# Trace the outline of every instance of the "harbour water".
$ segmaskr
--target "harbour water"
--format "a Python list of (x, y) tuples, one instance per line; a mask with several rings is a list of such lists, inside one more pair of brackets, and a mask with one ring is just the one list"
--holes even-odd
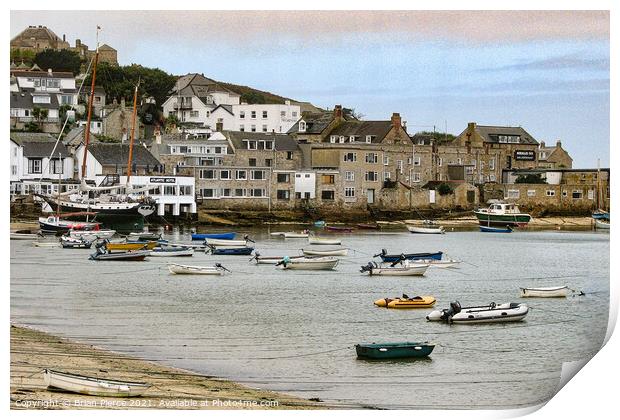
[[(351, 251), (333, 271), (290, 271), (248, 262), (249, 257), (215, 256), (197, 253), (192, 258), (151, 258), (143, 262), (99, 262), (87, 260), (92, 251), (33, 247), (29, 241), (11, 241), (11, 321), (100, 347), (203, 373), (231, 379), (256, 387), (272, 389), (347, 407), (418, 408), (513, 408), (537, 404), (553, 396), (558, 386), (562, 362), (592, 357), (600, 348), (607, 328), (609, 297), (609, 234), (589, 231), (521, 231), (510, 234), (484, 234), (473, 230), (436, 235), (413, 235), (406, 232), (361, 232), (337, 235)], [(508, 302), (524, 302), (532, 309), (524, 321), (509, 324), (449, 325), (427, 322), (424, 318), (430, 309), (396, 310), (374, 307), (374, 300), (403, 294), (436, 296), (436, 309), (446, 308), (451, 301), (459, 300), (463, 306)], [(359, 272), (360, 265), (366, 264), (382, 247), (393, 253), (443, 251), (450, 257), (464, 262), (456, 269), (429, 269), (424, 277), (370, 277)], [(357, 360), (353, 346), (359, 342), (430, 341), (438, 344), (428, 360), (377, 361)], [(265, 228), (248, 231), (261, 255), (296, 255), (308, 242), (303, 239), (276, 239)], [(177, 276), (169, 274), (165, 262), (207, 266), (219, 261), (233, 273), (225, 276)], [(519, 287), (566, 286), (587, 294), (563, 299), (520, 299)], [(176, 231), (165, 238), (189, 242), (189, 235)]]

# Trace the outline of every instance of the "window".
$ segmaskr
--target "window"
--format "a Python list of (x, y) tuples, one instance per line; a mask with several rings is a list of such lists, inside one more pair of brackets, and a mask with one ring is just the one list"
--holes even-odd
[(287, 153), (287, 160), (292, 160), (293, 158), (293, 152), (289, 151)]
[(470, 166), (466, 166), (466, 174), (469, 175), (473, 175), (474, 171), (474, 167)]
[(339, 139), (339, 143), (344, 144), (346, 139), (346, 137), (344, 136), (340, 136)]
[(580, 199), (584, 198), (581, 196), (583, 195), (581, 190), (573, 190), (572, 194), (572, 198), (575, 199)]
[(251, 189), (249, 190), (251, 198), (252, 197), (265, 197), (265, 190), (263, 189)]
[(330, 137), (330, 143), (335, 143), (337, 139), (337, 136), (333, 135), (331, 136)]
[(370, 135), (366, 135), (365, 141), (367, 142), (365, 143), (372, 143), (372, 137), (374, 136)]
[(17, 165), (11, 165), (11, 175), (17, 175)]
[(495, 159), (493, 158), (489, 160), (489, 170), (495, 170)]
[(257, 165), (257, 161), (256, 158), (249, 158), (249, 166), (254, 167)]
[(217, 154), (221, 154), (222, 152), (222, 147), (215, 147), (215, 153)]
[(421, 157), (419, 156), (415, 156), (414, 159), (414, 166), (420, 166), (421, 164)]
[(32, 98), (34, 103), (48, 104), (51, 102), (51, 98), (48, 96), (38, 95), (34, 95)]
[(246, 195), (246, 190), (241, 188), (238, 188), (234, 190), (234, 196), (237, 197), (245, 197)]
[(251, 125), (251, 132), (256, 132), (256, 125), (252, 124), (254, 125)]
[(47, 87), (50, 88), (60, 88), (60, 80), (58, 79), (47, 79)]
[(274, 148), (274, 142), (271, 140), (266, 140), (264, 141), (263, 142), (265, 151), (266, 150), (273, 150)]
[(51, 167), (51, 172), (54, 174), (62, 174), (63, 172), (63, 162), (59, 159), (53, 159), (50, 161)]
[(462, 165), (462, 158), (458, 157), (460, 158), (457, 158), (457, 163), (458, 165)]
[(190, 112), (190, 117), (194, 118), (198, 118), (199, 116), (199, 111), (195, 110), (195, 111), (193, 110), (191, 111)]
[(280, 114), (281, 117), (285, 117), (286, 115), (286, 111), (281, 111)]
[(471, 166), (472, 164), (473, 168), (476, 168), (477, 164), (477, 163), (476, 159), (472, 159)]
[(354, 181), (354, 172), (350, 171), (346, 171), (345, 174), (345, 181), (350, 181), (350, 182)]
[(211, 169), (201, 169), (199, 172), (199, 178), (202, 179), (216, 179), (216, 171)]
[(200, 190), (203, 198), (216, 198), (217, 194), (216, 193), (216, 189), (209, 188), (205, 188)]
[(384, 156), (383, 160), (383, 164), (386, 166), (388, 166), (390, 161), (389, 156)]
[(240, 111), (239, 116), (240, 119), (245, 119), (245, 111)]
[(442, 166), (443, 160), (441, 157), (437, 157), (437, 166)]
[(288, 190), (277, 190), (276, 196), (277, 200), (290, 200), (290, 191)]
[(530, 197), (535, 197), (536, 195), (536, 190), (528, 190), (527, 192), (527, 196)]
[(397, 169), (402, 175), (403, 171), (403, 161), (401, 160), (397, 160)]
[(353, 187), (346, 187), (345, 190), (345, 197), (348, 198), (354, 198), (355, 196), (355, 188)]
[(220, 197), (232, 197), (232, 190), (229, 188), (225, 188), (221, 189)]
[(590, 189), (592, 190), (588, 190), (588, 198), (589, 200), (593, 200), (594, 198), (594, 190)]
[(268, 111), (264, 110), (263, 112), (262, 110), (262, 117), (263, 119), (267, 119), (268, 117)]
[(245, 170), (236, 170), (236, 179), (239, 180), (247, 180), (247, 171)]
[(305, 176), (304, 174), (305, 178), (310, 178), (310, 174), (305, 174)]
[(489, 176), (489, 180), (490, 182), (494, 182), (496, 181), (496, 177), (495, 174), (490, 174)]
[(421, 179), (420, 174), (421, 173), (413, 172), (412, 175), (412, 182), (420, 182)]
[(272, 167), (273, 165), (273, 160), (271, 159), (265, 159), (265, 166), (268, 167)]
[(245, 128), (243, 124), (240, 124), (239, 129), (239, 131), (244, 132), (245, 130)]
[(507, 198), (519, 199), (520, 194), (519, 190), (508, 190), (507, 193)]
[(546, 190), (546, 196), (551, 197), (555, 196), (555, 190)]
[(355, 142), (355, 137), (356, 136), (352, 135), (350, 136), (349, 137), (349, 142), (351, 143)]
[(33, 174), (40, 174), (42, 169), (42, 160), (40, 159), (28, 159), (28, 173)]
[(356, 153), (350, 152), (344, 154), (344, 162), (356, 162)]
[(280, 183), (289, 183), (290, 181), (290, 174), (286, 173), (278, 173), (277, 176), (277, 182)]
[(378, 173), (376, 172), (372, 172), (366, 172), (365, 176), (365, 180), (369, 182), (374, 182), (378, 181)]
[[(305, 132), (306, 130), (306, 122), (302, 121), (300, 121), (299, 124), (299, 131), (301, 132)], [(296, 114), (294, 111), (293, 114)], [(293, 115), (294, 117), (297, 115)]]
[(384, 172), (384, 181), (390, 180), (391, 178), (391, 173), (389, 172)]
[(332, 190), (323, 190), (321, 194), (321, 199), (324, 200), (333, 201), (335, 197), (335, 192)]
[(220, 170), (220, 179), (223, 180), (230, 180), (231, 178), (231, 171), (229, 170)]
[(251, 173), (251, 179), (254, 180), (264, 180), (265, 178), (265, 171), (261, 170), (252, 170)]
[(292, 117), (297, 117), (297, 112), (296, 111), (292, 111)]
[(248, 142), (247, 140), (247, 146), (248, 150), (257, 150), (257, 141), (253, 140), (249, 140)]
[(192, 186), (190, 185), (180, 185), (179, 188), (179, 195), (186, 196), (190, 196), (193, 194), (192, 191)]
[(267, 132), (268, 130), (268, 126), (265, 124), (262, 125), (262, 130), (263, 132)]
[(251, 111), (251, 117), (252, 119), (256, 119), (256, 111)]
[(321, 183), (326, 184), (334, 184), (335, 182), (335, 175), (322, 174), (321, 177)]
[(366, 156), (366, 163), (377, 163), (378, 161), (378, 155), (375, 153), (367, 153)]
[[(61, 104), (64, 105), (72, 105), (73, 103), (73, 97), (70, 95), (61, 95)], [(101, 100), (100, 96), (99, 98), (98, 96), (97, 99)]]
[(176, 186), (170, 185), (165, 185), (164, 188), (164, 195), (172, 196), (176, 195)]

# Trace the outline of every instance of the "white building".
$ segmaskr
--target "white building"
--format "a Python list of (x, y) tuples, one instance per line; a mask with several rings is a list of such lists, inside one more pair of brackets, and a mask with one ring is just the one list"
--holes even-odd
[(296, 198), (301, 199), (314, 199), (316, 196), (316, 172), (295, 172), (295, 178), (294, 189)]

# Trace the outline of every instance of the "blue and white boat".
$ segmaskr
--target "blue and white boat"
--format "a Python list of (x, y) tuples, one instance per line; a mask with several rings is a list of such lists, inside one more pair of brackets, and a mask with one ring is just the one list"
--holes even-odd
[(512, 227), (508, 226), (508, 224), (505, 228), (501, 228), (489, 226), (484, 226), (480, 225), (479, 227), (481, 232), (496, 233), (510, 233), (513, 231)]
[(235, 232), (227, 232), (225, 233), (193, 233), (191, 236), (192, 240), (197, 241), (199, 240), (202, 241), (206, 239), (217, 239), (232, 240), (235, 238), (236, 234)]
[(382, 252), (373, 256), (375, 257), (380, 257), (383, 262), (395, 262), (403, 260), (430, 260), (428, 259), (437, 260), (441, 260), (443, 255), (443, 251), (439, 251), (432, 253), (411, 253), (391, 254), (387, 254), (386, 250), (382, 248)]
[(205, 252), (210, 252), (214, 255), (251, 255), (254, 250), (254, 247), (244, 246), (221, 246), (209, 245)]

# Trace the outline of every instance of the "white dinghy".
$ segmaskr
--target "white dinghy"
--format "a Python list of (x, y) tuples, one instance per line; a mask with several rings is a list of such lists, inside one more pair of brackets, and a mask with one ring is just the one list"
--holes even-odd
[(307, 238), (309, 237), (309, 231), (305, 230), (301, 232), (274, 232), (269, 234), (272, 236), (278, 236), (282, 237), (286, 239)]
[(341, 245), (342, 241), (341, 239), (337, 238), (326, 238), (312, 237), (312, 236), (308, 238), (310, 246), (311, 245)]
[(410, 233), (425, 234), (443, 234), (445, 233), (445, 229), (441, 226), (411, 226), (407, 225), (407, 228)]
[(248, 242), (254, 243), (253, 239), (250, 239), (248, 235), (244, 235), (242, 240), (223, 239), (211, 238), (206, 238), (204, 242), (205, 245), (220, 246), (228, 247), (229, 246), (233, 247), (236, 246), (240, 246), (244, 247), (248, 246)]
[(92, 242), (99, 239), (110, 239), (115, 235), (116, 231), (114, 230), (92, 230), (88, 231), (84, 230), (70, 230), (69, 235), (71, 238), (84, 240), (87, 241)]
[(150, 256), (153, 257), (189, 257), (194, 255), (194, 249), (190, 248), (186, 248), (167, 246), (163, 246), (161, 247), (157, 247), (152, 250)]
[(520, 288), (520, 292), (521, 297), (555, 298), (563, 298), (567, 297), (569, 292), (571, 289), (567, 286), (563, 286), (559, 287), (554, 287), (532, 288)]
[(54, 248), (62, 246), (60, 245), (62, 244), (58, 241), (36, 241), (32, 242), (33, 246), (37, 247)]
[(379, 265), (371, 261), (366, 266), (362, 266), (360, 272), (363, 273), (367, 272), (371, 276), (375, 276), (379, 275), (384, 276), (423, 276), (429, 267), (429, 264), (419, 263), (416, 261), (415, 263), (408, 260), (394, 262), (388, 265)]
[(301, 250), (304, 256), (348, 256), (348, 248), (318, 249), (305, 248)]
[(222, 264), (217, 263), (213, 266), (193, 266), (178, 264), (171, 263), (167, 265), (171, 274), (178, 274), (201, 275), (223, 275), (225, 271), (231, 272), (221, 265)]
[(416, 263), (427, 264), (431, 267), (436, 268), (452, 268), (462, 263), (461, 261), (450, 259), (444, 259), (440, 260), (432, 259), (421, 259), (419, 260), (415, 260)]
[(283, 260), (283, 259), (288, 258), (289, 260), (300, 259), (306, 258), (303, 256), (263, 256), (255, 251), (255, 255), (248, 261), (254, 261), (257, 263), (255, 264), (275, 265)]
[(276, 264), (276, 266), (282, 266), (283, 269), (300, 270), (332, 270), (338, 265), (339, 261), (337, 258), (331, 257), (303, 258), (296, 258), (294, 259), (286, 257)]
[(57, 389), (86, 395), (110, 397), (135, 397), (143, 394), (151, 385), (147, 383), (137, 382), (129, 382), (117, 380), (104, 379), (73, 374), (45, 369), (43, 375), (44, 381), (47, 387), (51, 389)]
[(515, 322), (523, 320), (530, 309), (526, 305), (519, 303), (511, 303), (497, 304), (493, 303), (484, 306), (468, 307), (462, 307), (458, 301), (450, 303), (450, 308), (433, 311), (426, 316), (427, 321), (442, 321), (448, 323), (472, 324), (481, 323)]

